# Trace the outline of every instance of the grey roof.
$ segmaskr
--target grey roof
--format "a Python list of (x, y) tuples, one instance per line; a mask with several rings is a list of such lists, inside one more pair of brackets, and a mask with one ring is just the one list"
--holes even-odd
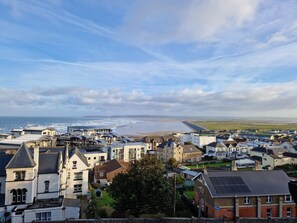
[(63, 206), (66, 207), (80, 207), (80, 201), (81, 200), (77, 199), (64, 198)]
[(39, 156), (39, 166), (38, 173), (40, 174), (57, 173), (59, 168), (59, 164), (60, 156), (61, 153), (40, 153)]
[[(274, 170), (270, 171), (264, 170), (262, 171), (229, 171), (209, 172), (206, 174), (202, 174), (210, 191), (212, 197), (220, 197), (239, 196), (237, 197), (244, 196), (257, 196), (280, 195), (289, 195), (290, 193), (288, 187), (288, 183), (290, 179), (283, 170)], [(219, 192), (216, 189), (214, 183), (214, 178), (237, 178), (240, 177), (243, 182), (242, 187), (247, 187), (247, 190), (241, 190), (240, 188), (236, 191), (232, 191), (227, 190)], [(229, 184), (231, 185), (223, 185), (228, 189), (235, 185)]]
[(266, 148), (262, 147), (256, 147), (251, 150), (252, 151), (257, 152), (266, 153)]
[(6, 176), (6, 166), (9, 162), (13, 156), (13, 154), (0, 154), (0, 176)]
[(32, 167), (36, 166), (36, 164), (33, 159), (33, 158), (24, 142), (19, 149), (17, 151), (10, 161), (7, 165), (6, 168), (21, 168)]
[(79, 150), (80, 149), (76, 148), (73, 150), (72, 151), (70, 158), (75, 154), (79, 157), (86, 166), (89, 166), (87, 159)]
[(67, 152), (68, 147), (66, 146), (61, 146), (59, 147), (40, 147), (40, 153), (45, 152), (45, 153), (54, 152), (61, 152), (63, 157), (63, 163), (66, 164), (67, 156), (68, 153)]
[(183, 152), (185, 153), (189, 153), (198, 152), (203, 153), (194, 145), (184, 145), (183, 148)]

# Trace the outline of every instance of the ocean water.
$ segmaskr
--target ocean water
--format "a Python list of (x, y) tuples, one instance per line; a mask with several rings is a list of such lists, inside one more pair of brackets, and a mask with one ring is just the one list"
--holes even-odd
[(106, 127), (113, 128), (115, 132), (116, 132), (122, 135), (136, 135), (149, 133), (170, 131), (175, 132), (186, 132), (193, 131), (188, 127), (182, 123), (182, 120), (172, 118), (158, 117), (114, 117), (0, 117), (0, 133), (8, 133), (11, 129), (38, 126), (47, 127), (51, 127), (55, 128), (58, 132), (62, 133), (67, 131), (67, 126), (85, 126)]

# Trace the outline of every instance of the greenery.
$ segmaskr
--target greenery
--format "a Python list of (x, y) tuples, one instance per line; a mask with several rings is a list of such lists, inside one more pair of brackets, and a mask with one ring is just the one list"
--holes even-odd
[(171, 215), (173, 210), (173, 185), (166, 177), (166, 171), (161, 161), (153, 158), (146, 157), (144, 158), (133, 162), (128, 172), (116, 175), (111, 185), (107, 188), (110, 195), (114, 198), (115, 202), (114, 208), (119, 211), (126, 211), (135, 217), (138, 217), (143, 214), (149, 214), (166, 213), (167, 215)]
[(190, 199), (194, 199), (194, 191), (190, 191), (188, 190), (184, 192), (186, 196)]
[(203, 169), (205, 167), (223, 167), (230, 166), (231, 164), (231, 162), (230, 161), (224, 162), (217, 162), (213, 161), (215, 162), (210, 162), (200, 163), (196, 165), (187, 166), (188, 168), (193, 169)]
[(168, 165), (171, 167), (169, 168), (172, 168), (177, 166), (177, 160), (176, 159), (172, 157), (172, 159), (171, 157), (168, 161)]
[(223, 131), (224, 130), (242, 130), (255, 129), (259, 131), (260, 132), (267, 132), (272, 129), (285, 130), (297, 129), (297, 124), (295, 123), (274, 123), (262, 122), (242, 121), (192, 121), (191, 123), (208, 129), (211, 130)]

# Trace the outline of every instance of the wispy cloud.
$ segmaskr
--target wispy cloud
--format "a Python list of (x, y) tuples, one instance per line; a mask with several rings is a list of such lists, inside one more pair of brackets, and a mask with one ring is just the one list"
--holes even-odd
[(2, 84), (0, 102), (4, 113), (43, 112), (50, 114), (54, 112), (70, 112), (75, 109), (77, 114), (93, 113), (126, 114), (136, 113), (206, 115), (259, 115), (263, 114), (280, 115), (293, 115), (296, 110), (296, 104), (292, 102), (296, 91), (294, 87), (296, 83), (297, 40), (297, 6), (295, 1), (272, 1), (273, 3), (261, 0), (199, 0), (129, 1), (129, 6), (121, 1), (112, 2), (108, 1), (92, 2), (76, 1), (70, 4), (66, 1), (14, 1), (2, 0), (0, 28), (6, 32), (0, 32), (0, 61), (1, 71), (0, 80)]

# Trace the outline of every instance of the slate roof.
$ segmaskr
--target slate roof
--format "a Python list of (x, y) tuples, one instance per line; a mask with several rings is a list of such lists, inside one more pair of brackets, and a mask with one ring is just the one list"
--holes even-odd
[(39, 156), (39, 166), (38, 173), (41, 174), (53, 173), (57, 173), (59, 168), (59, 162), (61, 154), (62, 153), (40, 153)]
[(266, 148), (262, 147), (256, 147), (251, 150), (252, 151), (259, 152), (266, 153)]
[(227, 147), (223, 144), (218, 142), (213, 142), (211, 143), (206, 146), (217, 148), (223, 148)]
[(13, 154), (0, 154), (0, 176), (6, 176), (6, 166), (12, 158), (13, 156)]
[(74, 154), (78, 156), (86, 166), (89, 166), (87, 159), (79, 150), (78, 148), (74, 148), (76, 149), (72, 150), (70, 157), (71, 158)]
[[(264, 170), (262, 171), (227, 171), (209, 172), (206, 174), (202, 173), (208, 187), (213, 198), (224, 197), (236, 196), (240, 197), (249, 196), (257, 196), (280, 195), (289, 195), (290, 193), (288, 187), (288, 183), (290, 179), (283, 170), (274, 170), (270, 171)], [(240, 192), (241, 187), (237, 192), (227, 192), (225, 189), (225, 192), (219, 192), (215, 188), (213, 181), (214, 178), (223, 178), (227, 179), (240, 178), (242, 179), (243, 184), (241, 184), (242, 189), (246, 188)], [(230, 185), (224, 185), (227, 189), (232, 187), (231, 183)]]
[(196, 152), (200, 153), (198, 152), (203, 153), (194, 145), (184, 145), (183, 148), (183, 153), (193, 153), (195, 152), (198, 153)]
[(7, 169), (12, 168), (23, 168), (32, 167), (36, 166), (36, 164), (33, 159), (32, 155), (29, 151), (24, 142), (14, 155), (10, 161), (7, 165), (6, 167)]
[(63, 205), (65, 207), (80, 207), (80, 201), (81, 200), (77, 199), (64, 198)]
[(40, 153), (45, 152), (45, 153), (54, 152), (61, 152), (62, 154), (62, 159), (64, 164), (66, 164), (67, 154), (67, 148), (68, 150), (67, 146), (62, 146), (60, 147), (40, 147)]
[(284, 155), (282, 156), (288, 157), (297, 158), (297, 153), (292, 153), (286, 152), (282, 154)]

